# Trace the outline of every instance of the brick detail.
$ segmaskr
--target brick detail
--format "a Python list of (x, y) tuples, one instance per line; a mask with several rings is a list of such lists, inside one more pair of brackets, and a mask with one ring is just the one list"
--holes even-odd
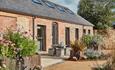
[(7, 29), (15, 30), (16, 28), (16, 18), (12, 17), (4, 16), (0, 16), (0, 32), (3, 33), (7, 31)]

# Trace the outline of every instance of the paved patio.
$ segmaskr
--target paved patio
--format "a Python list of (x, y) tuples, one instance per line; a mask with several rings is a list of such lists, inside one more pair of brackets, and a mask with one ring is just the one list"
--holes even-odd
[(41, 56), (41, 64), (43, 68), (44, 68), (57, 64), (65, 62), (64, 61), (61, 57), (51, 56), (49, 56), (47, 52), (40, 52)]
[(43, 57), (42, 55), (41, 60), (41, 64), (43, 68), (56, 64), (64, 62), (63, 60), (55, 57), (49, 57), (51, 56)]

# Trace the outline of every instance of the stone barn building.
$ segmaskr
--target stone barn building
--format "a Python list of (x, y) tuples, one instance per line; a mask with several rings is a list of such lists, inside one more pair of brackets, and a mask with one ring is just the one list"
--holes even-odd
[(53, 46), (53, 45), (57, 45), (61, 43), (66, 44), (64, 45), (68, 46), (70, 45), (70, 41), (79, 40), (84, 34), (88, 34), (93, 35), (93, 25), (89, 22), (83, 18), (78, 15), (77, 15), (71, 11), (71, 10), (67, 8), (51, 2), (46, 0), (0, 0), (0, 35), (2, 36), (8, 27), (14, 30), (21, 29), (21, 31), (26, 31), (31, 33), (33, 39), (37, 40), (37, 42), (39, 45), (38, 49), (41, 51), (49, 51), (47, 50)]

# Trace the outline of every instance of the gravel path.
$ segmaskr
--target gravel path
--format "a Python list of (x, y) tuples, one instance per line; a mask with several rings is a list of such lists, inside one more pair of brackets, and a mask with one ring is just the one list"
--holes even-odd
[(107, 61), (65, 61), (65, 62), (58, 64), (50, 66), (51, 67), (44, 68), (44, 70), (91, 70), (91, 68), (97, 66), (97, 64), (103, 64)]

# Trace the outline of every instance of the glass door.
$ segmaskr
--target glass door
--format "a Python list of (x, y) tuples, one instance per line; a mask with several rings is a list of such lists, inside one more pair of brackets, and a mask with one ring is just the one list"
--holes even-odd
[(66, 47), (70, 47), (70, 28), (66, 27), (65, 32), (65, 39)]
[(46, 26), (40, 25), (38, 25), (37, 30), (37, 34), (38, 46), (40, 51), (46, 51)]

